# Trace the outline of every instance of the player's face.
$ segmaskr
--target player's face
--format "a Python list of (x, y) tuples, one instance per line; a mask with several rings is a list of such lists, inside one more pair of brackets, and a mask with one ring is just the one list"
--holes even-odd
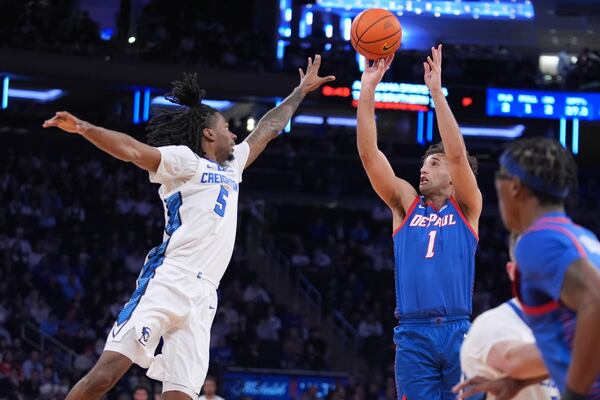
[(501, 169), (496, 172), (495, 184), (498, 200), (498, 205), (503, 223), (508, 230), (517, 232), (518, 208), (514, 184), (515, 186), (514, 178)]
[(440, 153), (438, 154), (432, 154), (426, 158), (420, 171), (420, 175), (419, 190), (421, 194), (426, 196), (429, 195), (438, 194), (444, 192), (451, 184), (451, 180), (446, 157)]
[(216, 113), (214, 117), (213, 128), (216, 134), (217, 156), (218, 160), (233, 160), (233, 152), (237, 136), (229, 130), (229, 125), (227, 121), (221, 113)]

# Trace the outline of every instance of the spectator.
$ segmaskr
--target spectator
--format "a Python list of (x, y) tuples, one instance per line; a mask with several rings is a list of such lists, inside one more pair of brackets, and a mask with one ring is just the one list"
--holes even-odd
[(203, 394), (199, 398), (199, 400), (225, 400), (216, 394), (217, 390), (217, 382), (215, 377), (209, 375), (205, 379), (204, 386), (203, 384), (202, 390)]
[(40, 356), (38, 351), (32, 350), (29, 357), (22, 365), (22, 370), (24, 378), (28, 380), (31, 378), (31, 375), (35, 370), (38, 374), (38, 379), (43, 372), (43, 366), (40, 360)]
[(135, 387), (132, 394), (133, 400), (150, 400), (150, 392), (148, 388), (144, 386), (139, 386)]
[(374, 336), (381, 336), (383, 332), (382, 331), (382, 327), (380, 321), (376, 320), (374, 315), (371, 313), (369, 313), (366, 320), (362, 320), (359, 325), (358, 332), (359, 337), (365, 339)]

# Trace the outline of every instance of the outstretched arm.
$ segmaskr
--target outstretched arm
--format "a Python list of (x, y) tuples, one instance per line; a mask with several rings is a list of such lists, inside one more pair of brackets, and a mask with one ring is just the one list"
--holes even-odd
[(454, 117), (445, 97), (442, 91), (441, 76), (442, 52), (442, 44), (436, 48), (432, 48), (432, 57), (428, 56), (427, 61), (423, 63), (424, 67), (424, 80), (430, 91), (435, 107), (438, 126), (444, 147), (457, 200), (469, 222), (477, 230), (482, 207), (482, 196), (478, 188), (475, 175), (471, 169), (468, 160), (466, 147), (457, 122)]
[[(377, 143), (377, 129), (375, 119), (375, 104), (374, 95), (376, 86), (381, 80), (385, 72), (393, 62), (393, 55), (385, 59), (374, 61), (373, 65), (366, 67), (361, 79), (361, 90), (358, 102), (357, 113), (357, 145), (360, 158), (371, 184), (378, 195), (392, 210), (403, 215), (417, 195), (416, 191), (407, 181), (397, 178), (386, 156), (379, 150)], [(393, 225), (397, 225), (400, 221), (395, 221)]]
[(570, 265), (565, 273), (563, 284), (560, 295), (560, 300), (567, 306), (577, 312), (577, 320), (573, 344), (571, 362), (567, 375), (567, 386), (571, 391), (583, 395), (588, 394), (600, 373), (600, 358), (597, 351), (600, 347), (600, 273), (587, 259), (581, 258)]
[(505, 373), (509, 376), (518, 379), (527, 379), (547, 375), (548, 372), (545, 366), (540, 352), (534, 343), (526, 343), (514, 340), (506, 340), (493, 345), (488, 354), (487, 359), (487, 364), (495, 369)]
[(79, 119), (67, 112), (63, 111), (57, 113), (51, 119), (44, 121), (43, 128), (57, 127), (67, 132), (79, 134), (99, 148), (114, 157), (120, 160), (133, 163), (143, 169), (152, 172), (156, 172), (161, 160), (161, 155), (160, 151), (153, 147), (143, 143), (126, 134), (96, 126)]
[(549, 378), (547, 375), (534, 378), (521, 380), (510, 377), (505, 377), (493, 379), (478, 376), (462, 382), (453, 387), (452, 392), (457, 393), (457, 399), (467, 399), (479, 393), (488, 393), (494, 396), (495, 400), (509, 400), (516, 396), (523, 388), (543, 381)]
[(334, 76), (319, 77), (318, 74), (321, 63), (321, 56), (317, 54), (314, 61), (309, 56), (306, 73), (299, 67), (300, 83), (286, 99), (281, 104), (267, 112), (260, 120), (255, 128), (245, 140), (251, 149), (245, 167), (246, 169), (260, 155), (270, 141), (277, 137), (287, 124), (297, 109), (299, 105), (307, 94), (319, 88), (323, 84), (335, 80)]

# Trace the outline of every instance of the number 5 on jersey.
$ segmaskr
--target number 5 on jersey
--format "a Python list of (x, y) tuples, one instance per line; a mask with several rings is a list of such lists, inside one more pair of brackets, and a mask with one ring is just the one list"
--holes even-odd
[(429, 239), (426, 253), (425, 258), (432, 258), (434, 255), (434, 248), (437, 231), (430, 231), (428, 235), (429, 235)]
[(214, 212), (221, 217), (225, 216), (224, 215), (227, 203), (226, 202), (226, 197), (227, 199), (229, 193), (227, 189), (223, 186), (222, 185), (218, 196), (216, 202), (214, 209)]

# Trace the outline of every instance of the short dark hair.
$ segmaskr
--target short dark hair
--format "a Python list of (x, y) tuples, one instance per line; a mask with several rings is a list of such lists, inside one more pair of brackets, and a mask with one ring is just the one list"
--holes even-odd
[(541, 205), (563, 205), (566, 196), (561, 196), (561, 193), (574, 193), (578, 188), (577, 173), (577, 166), (571, 153), (556, 140), (546, 138), (536, 137), (516, 141), (509, 144), (504, 153), (509, 155), (524, 171), (527, 175), (536, 179), (545, 187), (554, 189), (556, 193), (534, 189), (525, 182), (522, 183), (529, 188)]
[[(422, 159), (423, 163), (427, 157), (434, 154), (445, 154), (444, 144), (441, 141), (430, 146), (426, 151)], [(467, 158), (470, 166), (474, 174), (477, 175), (478, 169), (478, 162), (476, 157), (469, 155), (467, 150)]]
[(184, 73), (182, 80), (172, 82), (173, 90), (164, 97), (176, 105), (185, 106), (173, 111), (159, 111), (149, 122), (147, 128), (147, 143), (153, 146), (182, 145), (187, 146), (198, 155), (203, 155), (201, 144), (202, 131), (213, 123), (213, 118), (219, 111), (207, 105), (201, 103), (205, 95), (205, 90), (199, 88), (198, 75), (194, 73), (190, 74)]
[(211, 380), (209, 381), (213, 381), (216, 385), (217, 381), (216, 377), (215, 377), (211, 375), (207, 375), (205, 379), (205, 382)]

